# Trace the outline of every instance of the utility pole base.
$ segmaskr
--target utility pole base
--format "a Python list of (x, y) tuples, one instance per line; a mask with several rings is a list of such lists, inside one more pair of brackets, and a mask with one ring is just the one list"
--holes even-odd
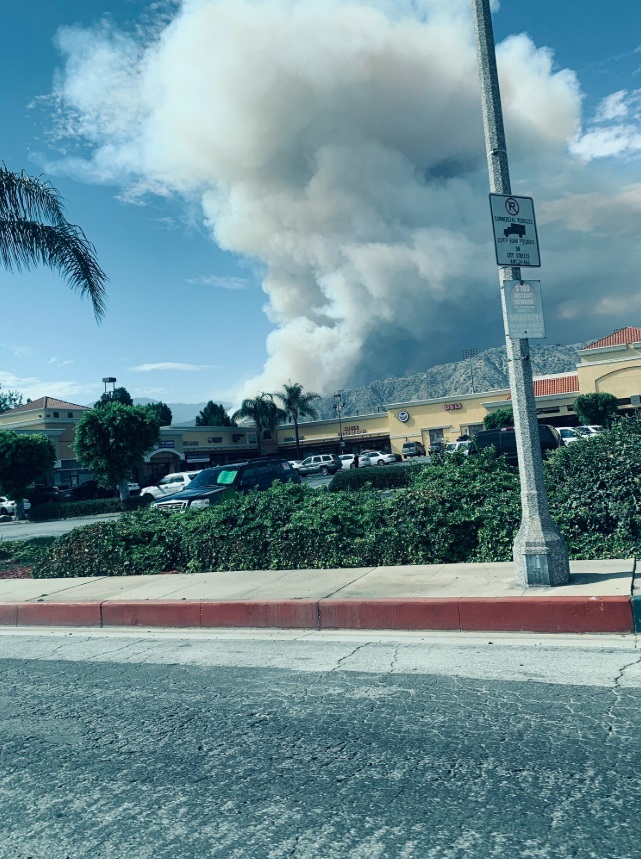
[(522, 525), (515, 539), (513, 550), (515, 569), (515, 576), (517, 583), (527, 587), (548, 587), (568, 584), (570, 579), (568, 552), (565, 540), (550, 521), (550, 528), (540, 528), (534, 529), (537, 533), (526, 533), (532, 530)]

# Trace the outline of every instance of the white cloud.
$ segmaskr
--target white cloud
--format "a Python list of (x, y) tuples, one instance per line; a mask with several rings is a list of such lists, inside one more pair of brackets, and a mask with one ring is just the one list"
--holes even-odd
[[(397, 373), (427, 365), (447, 343), (472, 337), (498, 314), (487, 193), (487, 178), (474, 41), (469, 0), (185, 0), (169, 26), (144, 42), (107, 29), (63, 31), (60, 42), (67, 64), (57, 83), (58, 130), (89, 148), (90, 157), (59, 164), (84, 180), (119, 183), (126, 198), (139, 203), (149, 193), (181, 193), (190, 203), (198, 197), (211, 235), (221, 248), (262, 266), (268, 316), (276, 327), (267, 340), (268, 358), (262, 373), (245, 384), (242, 395), (276, 388), (289, 377), (322, 392), (375, 373)], [(514, 191), (534, 195), (544, 216), (541, 232), (548, 320), (598, 318), (594, 310), (602, 290), (631, 296), (641, 268), (641, 251), (631, 246), (625, 220), (611, 217), (619, 193), (634, 214), (637, 194), (622, 174), (591, 162), (606, 155), (626, 156), (638, 152), (638, 91), (612, 93), (581, 131), (582, 92), (574, 72), (556, 67), (552, 53), (521, 34), (497, 46)], [(240, 283), (212, 275), (189, 281), (227, 289)], [(176, 368), (174, 364), (150, 364), (137, 371)], [(586, 196), (603, 204), (581, 213)], [(578, 291), (582, 298), (582, 314), (571, 310)], [(616, 283), (612, 277), (612, 259), (620, 266)]]
[(37, 376), (23, 376), (13, 373), (0, 371), (0, 386), (5, 389), (12, 389), (17, 390), (26, 398), (34, 400), (44, 396), (50, 396), (75, 402), (79, 400), (81, 405), (86, 400), (98, 398), (100, 392), (95, 384), (83, 384), (73, 380), (55, 379), (43, 379)]
[(3, 344), (4, 348), (11, 352), (14, 356), (19, 357), (25, 357), (29, 356), (33, 354), (33, 348), (29, 346), (9, 344)]
[(215, 365), (200, 365), (187, 363), (171, 362), (164, 362), (162, 363), (147, 363), (132, 367), (129, 369), (135, 372), (171, 371), (196, 372), (208, 369), (213, 369)]
[(62, 366), (66, 366), (74, 363), (72, 359), (63, 360), (56, 357), (51, 357), (46, 363), (50, 365)]
[(199, 277), (186, 279), (187, 283), (200, 285), (211, 286), (234, 291), (247, 289), (250, 282), (245, 278), (230, 276), (205, 275)]

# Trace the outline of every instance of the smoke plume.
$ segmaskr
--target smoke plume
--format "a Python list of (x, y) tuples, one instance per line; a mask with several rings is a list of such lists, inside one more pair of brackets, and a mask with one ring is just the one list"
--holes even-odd
[[(385, 375), (415, 370), (445, 355), (447, 343), (473, 337), (484, 324), (500, 333), (497, 279), (491, 242), (479, 91), (469, 0), (343, 0), (184, 0), (168, 21), (147, 34), (118, 32), (104, 23), (94, 30), (64, 29), (58, 38), (66, 64), (56, 83), (59, 129), (90, 148), (84, 157), (66, 159), (65, 168), (91, 181), (121, 184), (130, 198), (151, 193), (197, 196), (213, 238), (222, 248), (261, 264), (268, 316), (277, 325), (267, 342), (268, 360), (259, 376), (245, 382), (244, 394), (273, 389), (289, 378), (320, 391)], [(570, 222), (583, 194), (600, 194), (609, 180), (600, 166), (588, 166), (578, 143), (581, 133), (581, 92), (575, 73), (555, 68), (552, 53), (521, 34), (498, 46), (504, 107), (513, 172), (515, 193), (535, 193), (539, 205), (549, 324), (575, 319), (578, 286), (583, 300), (603, 287), (602, 243), (616, 243), (618, 234), (605, 228), (620, 189), (614, 189), (592, 221), (583, 208), (576, 224)], [(638, 272), (639, 255), (628, 254), (626, 266)], [(603, 230), (596, 242), (588, 230)]]

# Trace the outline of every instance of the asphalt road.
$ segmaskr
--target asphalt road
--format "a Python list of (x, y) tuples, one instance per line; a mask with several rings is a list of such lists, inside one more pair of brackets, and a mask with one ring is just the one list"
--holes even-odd
[(309, 634), (188, 633), (16, 632), (0, 633), (0, 858), (5, 859), (204, 859), (286, 859), (495, 859), (632, 859), (639, 856), (641, 655), (632, 639), (530, 642), (445, 635), (438, 637)]

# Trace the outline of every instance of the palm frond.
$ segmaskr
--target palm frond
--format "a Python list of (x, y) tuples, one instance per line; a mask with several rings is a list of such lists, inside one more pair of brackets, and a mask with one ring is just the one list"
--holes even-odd
[(98, 320), (103, 316), (105, 308), (105, 284), (108, 279), (98, 263), (93, 245), (89, 242), (81, 229), (64, 221), (53, 225), (45, 225), (32, 220), (10, 217), (0, 219), (0, 261), (9, 271), (29, 269), (38, 264), (42, 264), (60, 272), (72, 289), (89, 298), (92, 303), (95, 316)]
[(4, 164), (0, 168), (0, 220), (16, 218), (20, 220), (35, 221), (48, 221), (54, 224), (64, 224), (66, 220), (61, 196), (51, 184), (38, 177), (32, 177), (23, 172), (16, 173), (7, 169)]

